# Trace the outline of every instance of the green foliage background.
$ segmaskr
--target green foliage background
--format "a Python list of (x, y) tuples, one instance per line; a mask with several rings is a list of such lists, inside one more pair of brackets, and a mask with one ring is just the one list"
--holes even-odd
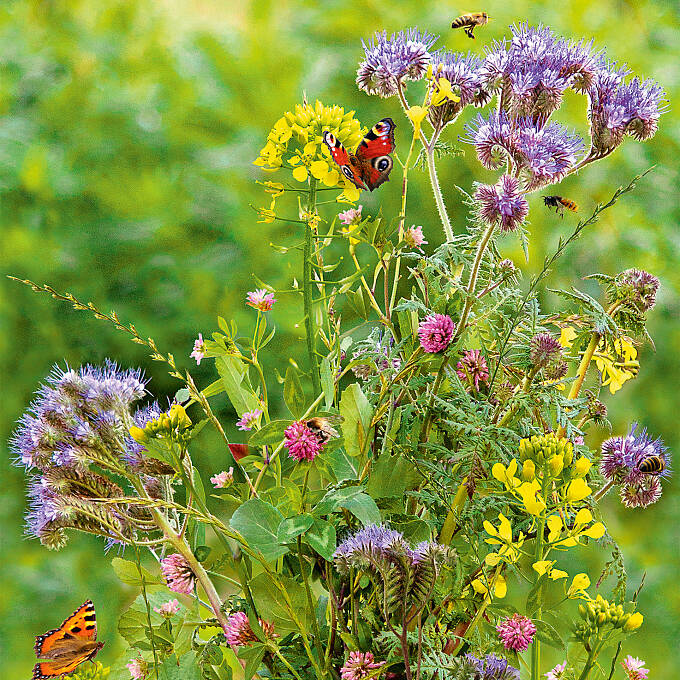
[[(293, 224), (258, 224), (251, 206), (269, 204), (255, 180), (264, 176), (252, 163), (273, 121), (306, 95), (355, 110), (365, 126), (388, 114), (397, 120), (397, 145), (403, 149), (409, 137), (396, 101), (367, 97), (353, 85), (362, 44), (375, 29), (397, 30), (413, 25), (441, 34), (448, 49), (479, 51), (516, 21), (545, 22), (564, 36), (593, 38), (610, 56), (665, 85), (672, 105), (653, 141), (641, 145), (628, 140), (614, 156), (565, 181), (559, 192), (578, 201), (584, 214), (653, 163), (657, 169), (574, 246), (548, 281), (551, 287), (583, 286), (593, 294), (596, 288), (578, 279), (597, 270), (610, 274), (635, 265), (659, 275), (663, 286), (649, 325), (657, 347), (641, 349), (641, 375), (608, 400), (614, 431), (619, 434), (636, 417), (680, 455), (678, 424), (680, 247), (677, 161), (680, 123), (673, 108), (679, 94), (678, 3), (631, 0), (538, 2), (489, 0), (483, 8), (417, 0), (249, 0), (107, 0), (42, 0), (0, 4), (0, 248), (3, 277), (0, 302), (3, 401), (0, 440), (4, 443), (36, 386), (55, 362), (78, 364), (114, 357), (124, 366), (144, 365), (156, 397), (172, 396), (177, 387), (143, 350), (113, 329), (4, 278), (4, 273), (47, 283), (116, 312), (170, 352), (204, 385), (213, 379), (211, 362), (195, 367), (188, 357), (196, 333), (210, 334), (218, 313), (245, 326), (254, 318), (242, 303), (256, 276), (274, 286), (288, 289), (300, 263), (269, 248), (268, 243), (296, 242)], [(99, 541), (76, 537), (61, 553), (49, 553), (36, 542), (23, 540), (24, 476), (4, 454), (2, 466), (2, 581), (0, 589), (0, 651), (3, 678), (26, 678), (33, 661), (33, 636), (55, 626), (88, 596), (97, 603), (101, 637), (109, 642), (99, 658), (111, 662), (120, 649), (114, 622), (134, 594), (117, 583)], [(623, 548), (633, 591), (645, 570), (648, 576), (640, 600), (646, 622), (629, 649), (645, 658), (655, 678), (675, 678), (680, 620), (678, 478), (665, 485), (663, 500), (645, 512), (628, 511), (609, 499), (609, 530)], [(532, 239), (528, 265), (513, 237), (504, 242), (504, 253), (523, 267), (528, 277), (573, 225), (574, 216), (560, 220), (533, 197), (530, 214)], [(439, 173), (453, 223), (462, 231), (466, 218), (456, 184), (466, 188), (487, 177), (468, 147), (464, 156), (444, 160)], [(302, 332), (299, 300), (284, 293), (272, 317), (278, 328), (270, 366), (283, 365)], [(442, 239), (425, 175), (414, 174), (408, 221), (423, 225), (431, 248)], [(482, 8), (495, 19), (473, 42), (448, 28), (455, 14)], [(361, 201), (365, 211), (398, 212), (398, 188), (395, 180)], [(585, 100), (572, 96), (559, 116), (585, 134)], [(223, 468), (219, 446), (205, 437), (205, 451), (196, 456), (206, 476)], [(462, 131), (462, 120), (444, 136), (453, 143)], [(595, 559), (586, 566), (595, 577), (603, 562)], [(234, 415), (221, 403), (223, 420), (232, 424)]]

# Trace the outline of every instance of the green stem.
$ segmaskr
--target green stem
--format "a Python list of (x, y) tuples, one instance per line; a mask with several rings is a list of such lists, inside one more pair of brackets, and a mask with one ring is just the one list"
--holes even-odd
[(296, 679), (297, 680), (302, 680), (300, 676), (280, 652), (277, 648), (274, 652), (275, 654), (281, 661)]
[(439, 133), (435, 132), (432, 137), (430, 143), (426, 148), (426, 155), (429, 177), (437, 208), (440, 217), (447, 242), (453, 242), (453, 232), (441, 191), (436, 171), (434, 153), (435, 145)]
[[(307, 344), (313, 388), (315, 393), (321, 392), (320, 377), (318, 359), (316, 352), (316, 334), (313, 313), (312, 268), (312, 245), (313, 241), (312, 227), (308, 221), (305, 227), (305, 239), (303, 255), (303, 298)], [(310, 187), (307, 212), (313, 215), (316, 209), (316, 179), (310, 177)]]
[(465, 328), (468, 316), (474, 303), (474, 297), (475, 289), (483, 256), (494, 231), (495, 223), (488, 225), (478, 245), (467, 289), (467, 295), (465, 304), (454, 339), (461, 335)]
[[(540, 641), (536, 637), (532, 644), (531, 680), (540, 680)], [(544, 531), (546, 519), (543, 514), (538, 521), (534, 562), (542, 561), (543, 557), (543, 545)], [(542, 597), (541, 588), (539, 587), (536, 595), (539, 605), (534, 614), (534, 619), (540, 619), (542, 614), (541, 599)], [(545, 497), (546, 483), (546, 475), (544, 474), (542, 485), (542, 496)], [(541, 578), (537, 573), (537, 580)]]
[(307, 574), (305, 570), (302, 547), (302, 541), (301, 536), (297, 536), (297, 547), (298, 559), (302, 578), (304, 583), (309, 611), (312, 622), (315, 644), (317, 651), (318, 659), (324, 658), (320, 635), (314, 602)]

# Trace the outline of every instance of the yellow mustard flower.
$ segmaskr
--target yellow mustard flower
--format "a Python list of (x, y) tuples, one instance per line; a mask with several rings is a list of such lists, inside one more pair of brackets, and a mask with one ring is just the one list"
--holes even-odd
[(616, 393), (626, 381), (636, 376), (639, 370), (638, 354), (629, 337), (622, 336), (613, 342), (613, 347), (607, 348), (603, 341), (594, 355), (595, 363), (602, 376), (602, 386), (608, 386), (611, 394)]
[(553, 568), (556, 561), (545, 560), (534, 562), (532, 568), (540, 575), (547, 574), (551, 580), (557, 580), (568, 577), (568, 573), (562, 570)]
[(455, 93), (453, 92), (451, 84), (449, 80), (443, 77), (437, 78), (437, 85), (435, 91), (432, 96), (431, 103), (435, 106), (439, 106), (449, 101), (456, 103), (460, 101), (460, 97)]
[(639, 612), (636, 612), (631, 615), (623, 626), (623, 630), (626, 632), (631, 632), (639, 628), (642, 624), (644, 619), (643, 615)]
[(510, 562), (516, 562), (519, 558), (521, 553), (520, 549), (524, 542), (524, 534), (520, 531), (517, 541), (513, 542), (512, 537), (512, 529), (510, 521), (500, 512), (498, 516), (499, 522), (498, 528), (494, 527), (492, 523), (488, 521), (484, 521), (483, 525), (485, 530), (492, 538), (485, 539), (488, 544), (501, 546), (497, 552), (489, 553), (486, 557), (486, 563), (493, 567), (501, 561)]
[(492, 468), (492, 474), (494, 478), (503, 483), (509, 489), (513, 489), (520, 485), (520, 480), (515, 476), (517, 472), (518, 466), (517, 460), (513, 459), (507, 468), (501, 463), (494, 464)]
[(591, 494), (592, 490), (582, 478), (578, 478), (573, 480), (566, 486), (565, 497), (568, 502), (573, 503), (580, 501), (584, 499)]
[(561, 329), (559, 341), (561, 345), (565, 348), (571, 348), (574, 340), (577, 336), (576, 330), (572, 327), (566, 327)]
[(522, 502), (529, 513), (536, 516), (540, 515), (546, 507), (546, 503), (540, 494), (541, 486), (536, 479), (530, 482), (523, 482), (515, 491), (520, 495)]
[(589, 599), (589, 596), (586, 591), (589, 586), (590, 586), (591, 582), (587, 574), (583, 573), (579, 573), (573, 578), (572, 582), (567, 591), (567, 595), (570, 599), (579, 598)]
[(418, 134), (420, 130), (422, 122), (426, 117), (428, 112), (428, 108), (416, 105), (409, 108), (406, 112), (407, 117), (411, 120), (414, 128), (415, 134)]
[[(507, 582), (505, 578), (501, 573), (497, 572), (491, 581), (491, 587), (493, 590), (493, 595), (498, 598), (501, 599), (505, 597), (507, 593)], [(476, 593), (483, 595), (489, 595), (489, 589), (485, 583), (480, 579), (475, 579), (471, 584)]]

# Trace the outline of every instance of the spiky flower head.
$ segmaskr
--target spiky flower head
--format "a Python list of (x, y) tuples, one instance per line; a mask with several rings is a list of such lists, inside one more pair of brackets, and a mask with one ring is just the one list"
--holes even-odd
[(517, 269), (512, 260), (507, 258), (499, 261), (496, 265), (499, 276), (504, 279), (508, 278), (516, 273)]
[(492, 94), (485, 89), (480, 77), (481, 60), (474, 54), (453, 53), (443, 49), (435, 52), (432, 57), (432, 62), (436, 69), (435, 79), (443, 78), (457, 95), (459, 101), (447, 97), (438, 105), (434, 105), (429, 108), (428, 115), (430, 121), (434, 127), (440, 129), (457, 118), (458, 114), (468, 105), (483, 106), (487, 104)]
[(429, 244), (425, 239), (422, 226), (411, 225), (404, 234), (404, 241), (408, 246), (422, 251), (421, 246)]
[(480, 659), (470, 653), (465, 656), (466, 661), (472, 664), (476, 672), (475, 679), (484, 680), (520, 680), (520, 674), (518, 669), (508, 664), (508, 661), (494, 654), (489, 654)]
[(625, 672), (628, 680), (646, 680), (648, 677), (649, 669), (644, 668), (646, 662), (629, 654), (621, 663), (621, 665)]
[(169, 589), (180, 594), (191, 594), (195, 586), (196, 578), (187, 561), (182, 555), (176, 553), (163, 558), (160, 562), (161, 571), (164, 578)]
[(652, 80), (643, 80), (636, 78), (626, 84), (625, 79), (630, 72), (628, 69), (619, 67), (614, 63), (607, 63), (600, 66), (596, 73), (592, 83), (587, 90), (589, 101), (588, 117), (590, 121), (592, 150), (591, 155), (601, 157), (610, 153), (621, 143), (627, 134), (638, 140), (650, 139), (656, 132), (660, 116), (666, 111), (668, 107), (665, 93), (662, 87)]
[[(245, 612), (235, 612), (228, 617), (225, 635), (228, 644), (233, 648), (237, 648), (241, 646), (247, 645), (252, 642), (259, 642), (258, 638), (252, 630), (248, 617)], [(272, 639), (279, 636), (274, 631), (274, 625), (260, 618), (258, 620), (266, 639)]]
[(496, 185), (479, 185), (473, 198), (477, 201), (477, 213), (482, 220), (489, 224), (499, 224), (501, 231), (505, 232), (514, 231), (524, 222), (529, 211), (529, 204), (521, 191), (519, 179), (504, 174)]
[(340, 670), (341, 680), (362, 680), (370, 675), (374, 675), (374, 671), (382, 667), (385, 663), (384, 661), (380, 662), (375, 662), (374, 655), (370, 652), (352, 651)]
[(247, 301), (246, 304), (262, 312), (270, 311), (277, 300), (274, 297), (274, 293), (268, 293), (266, 289), (258, 289), (254, 291), (248, 292), (246, 297)]
[(457, 363), (457, 374), (460, 379), (466, 383), (473, 385), (475, 390), (479, 392), (480, 383), (484, 383), (488, 382), (489, 374), (488, 366), (485, 358), (478, 349), (473, 349), (464, 351), (462, 359)]
[(537, 629), (530, 619), (515, 612), (511, 617), (506, 618), (497, 625), (496, 629), (503, 644), (506, 650), (511, 650), (517, 652), (522, 652), (526, 650), (533, 639)]
[(442, 314), (432, 314), (425, 318), (419, 325), (418, 333), (421, 347), (426, 353), (437, 353), (446, 349), (451, 342), (455, 328), (455, 325), (450, 316)]
[(287, 428), (284, 433), (284, 446), (289, 450), (289, 456), (298, 461), (306, 460), (311, 461), (323, 450), (324, 443), (315, 432), (308, 427), (305, 421), (296, 421)]
[(533, 27), (524, 23), (511, 27), (512, 37), (510, 41), (495, 42), (487, 54), (480, 71), (480, 78), (485, 87), (493, 91), (502, 91), (504, 107), (515, 117), (546, 118), (561, 105), (564, 90), (570, 89), (582, 93), (591, 83), (601, 60), (601, 54), (592, 52), (592, 43), (568, 41), (558, 37), (547, 27)]
[(409, 80), (418, 80), (422, 79), (431, 60), (430, 50), (437, 37), (413, 27), (388, 37), (387, 32), (376, 32), (370, 43), (362, 43), (365, 55), (357, 70), (356, 82), (359, 88), (370, 94), (377, 94), (382, 97), (396, 96), (399, 84)]
[(542, 332), (533, 336), (530, 345), (530, 358), (533, 365), (539, 368), (543, 368), (560, 359), (561, 355), (562, 347), (558, 339), (554, 338), (550, 333)]
[(616, 289), (617, 297), (622, 300), (628, 305), (632, 306), (639, 311), (643, 313), (650, 310), (654, 307), (656, 300), (656, 296), (660, 283), (658, 278), (651, 274), (643, 270), (633, 268), (624, 271), (616, 277), (614, 284)]
[(596, 398), (595, 394), (591, 392), (587, 392), (588, 399), (587, 406), (587, 416), (597, 424), (601, 424), (605, 422), (607, 418), (608, 412), (607, 406), (603, 402)]
[(622, 484), (620, 491), (620, 498), (623, 505), (630, 509), (639, 508), (645, 508), (659, 500), (662, 494), (662, 486), (658, 477), (648, 476), (640, 482), (632, 484), (626, 483)]

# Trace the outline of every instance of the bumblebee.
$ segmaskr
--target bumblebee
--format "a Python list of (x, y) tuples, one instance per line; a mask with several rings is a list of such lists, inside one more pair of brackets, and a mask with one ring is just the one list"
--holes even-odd
[(544, 196), (544, 203), (547, 207), (556, 209), (556, 213), (564, 217), (564, 211), (567, 210), (574, 212), (578, 212), (578, 205), (572, 200), (555, 195), (550, 196)]
[(475, 27), (487, 24), (490, 18), (486, 12), (477, 12), (462, 15), (453, 20), (451, 27), (454, 29), (463, 28), (466, 35), (473, 40), (475, 39), (473, 32)]
[(331, 424), (332, 421), (340, 421), (340, 417), (334, 418), (317, 416), (304, 421), (309, 430), (316, 436), (320, 444), (324, 445), (333, 438), (337, 438), (340, 436), (338, 432)]
[(658, 455), (654, 455), (643, 459), (638, 463), (637, 468), (639, 472), (646, 474), (651, 474), (656, 475), (662, 473), (666, 467), (666, 463), (664, 459)]

